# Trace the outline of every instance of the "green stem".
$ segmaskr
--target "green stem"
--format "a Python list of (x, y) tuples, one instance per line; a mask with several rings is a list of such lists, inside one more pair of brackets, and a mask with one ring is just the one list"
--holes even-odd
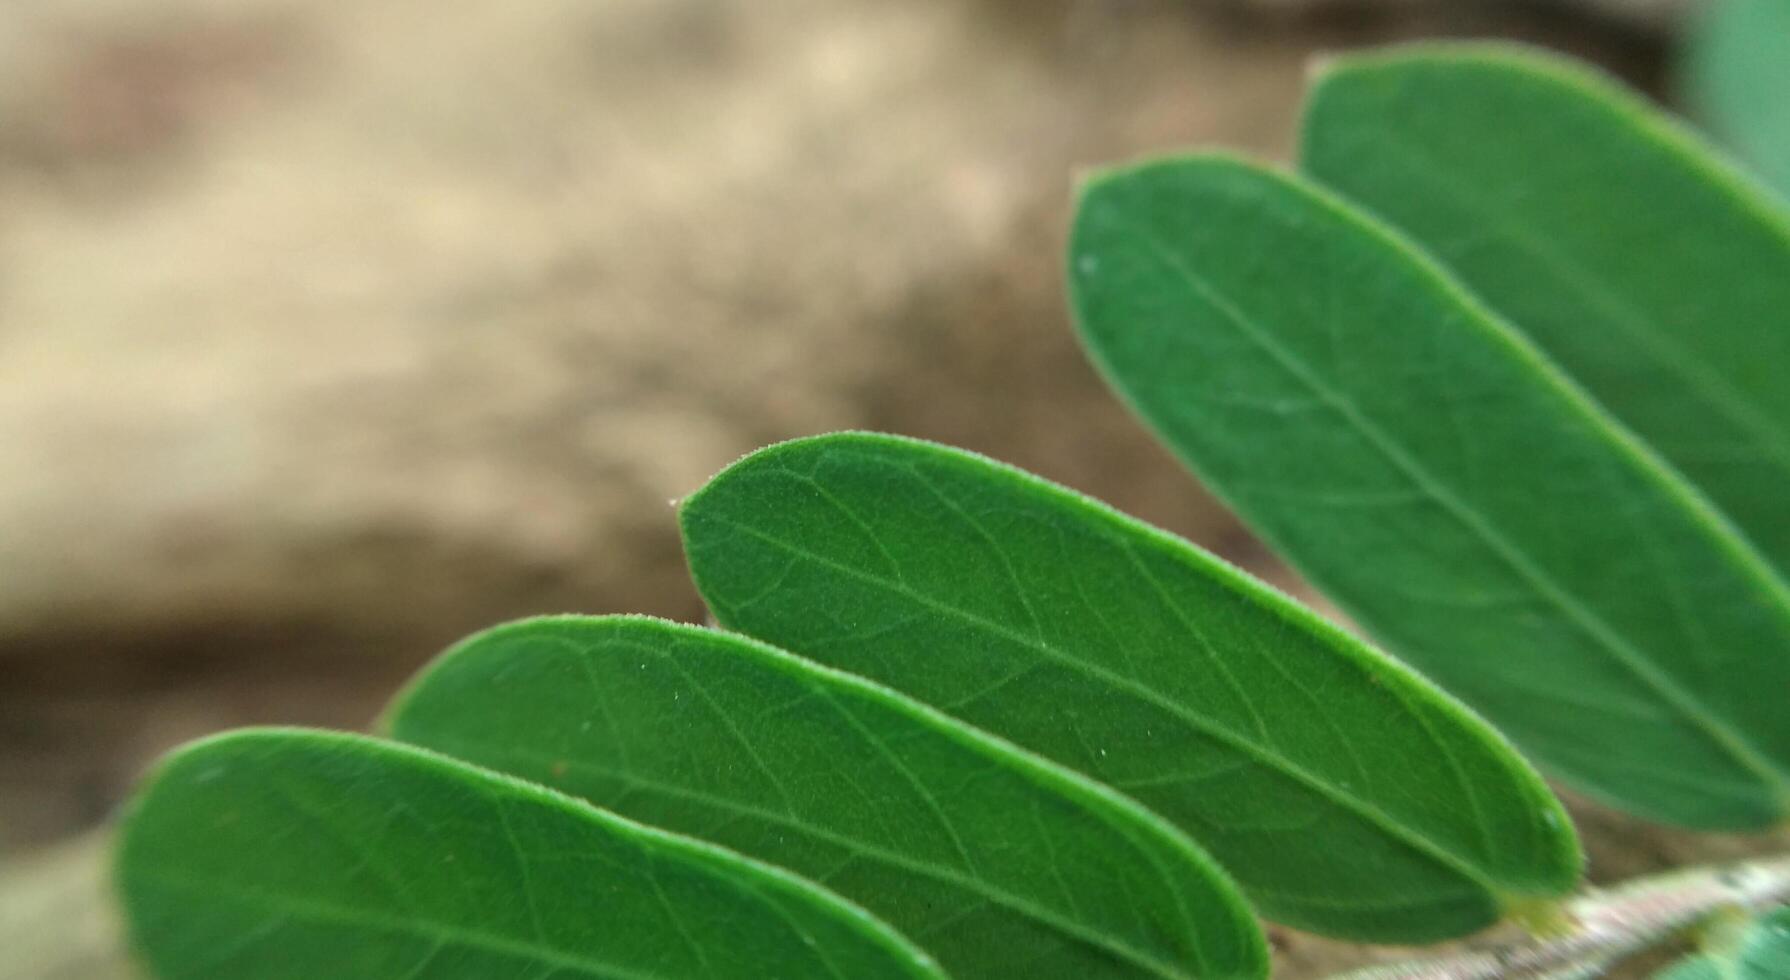
[(1632, 881), (1611, 889), (1590, 890), (1565, 904), (1562, 927), (1545, 935), (1448, 956), (1362, 969), (1338, 976), (1333, 980), (1562, 980), (1599, 975), (1609, 964), (1697, 925), (1718, 914), (1733, 911), (1755, 912), (1790, 901), (1790, 855), (1719, 866), (1698, 867)]

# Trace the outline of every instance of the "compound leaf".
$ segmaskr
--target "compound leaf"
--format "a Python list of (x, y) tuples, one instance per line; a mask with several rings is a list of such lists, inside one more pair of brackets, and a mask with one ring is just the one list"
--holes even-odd
[(836, 434), (772, 446), (735, 463), (682, 505), (681, 520), (694, 579), (720, 623), (823, 662), (870, 677), (1117, 788), (1153, 808), (1206, 847), (1268, 916), (1309, 929), (1355, 938), (1417, 942), (1468, 932), (1494, 921), (1510, 902), (1570, 889), (1580, 863), (1571, 829), (1548, 790), (1493, 732), (1425, 683), (1280, 595), (1191, 546), (1054, 485), (969, 453), (885, 435)]
[(1259, 532), (1376, 637), (1488, 716), (1537, 760), (1586, 791), (1650, 817), (1709, 829), (1766, 827), (1790, 813), (1790, 601), (1767, 565), (1693, 490), (1610, 418), (1536, 349), (1393, 232), (1301, 181), (1227, 159), (1192, 158), (1151, 163), (1098, 179), (1085, 193), (1073, 238), (1073, 291), (1084, 340), (1106, 376), (1158, 434)]
[(387, 716), (394, 737), (553, 786), (638, 820), (715, 842), (805, 875), (863, 905), (921, 944), (955, 977), (1253, 978), (1266, 976), (1267, 956), (1258, 926), (1226, 877), (1191, 843), (1159, 818), (1119, 795), (866, 681), (823, 668), (743, 637), (640, 617), (559, 617), (514, 623), (474, 636), (450, 651), (415, 681)]
[[(1316, 83), (1305, 117), (1301, 165), (1310, 175), (1413, 237), (1493, 309), (1507, 318), (1618, 418), (1710, 497), (1782, 573), (1790, 568), (1790, 322), (1790, 216), (1693, 136), (1612, 82), (1570, 62), (1502, 46), (1436, 45), (1339, 60)], [(1782, 35), (1784, 89), (1767, 97), (1784, 123), (1790, 114), (1790, 35)]]
[(251, 977), (261, 980), (366, 980), (516, 977), (617, 980), (660, 978), (943, 978), (924, 955), (862, 910), (793, 876), (705, 844), (639, 826), (546, 790), (420, 751), (350, 735), (289, 730), (247, 730), (200, 741), (174, 753), (151, 778), (126, 817), (117, 872), (135, 946), (157, 975), (167, 980)]
[(1704, 5), (1686, 41), (1685, 92), (1702, 121), (1784, 195), (1790, 195), (1790, 0), (1722, 0)]

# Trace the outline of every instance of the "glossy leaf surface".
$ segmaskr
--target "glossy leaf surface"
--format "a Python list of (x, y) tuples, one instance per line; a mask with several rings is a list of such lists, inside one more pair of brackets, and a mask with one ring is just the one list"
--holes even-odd
[(1148, 805), (1205, 846), (1270, 918), (1340, 936), (1418, 942), (1468, 932), (1492, 922), (1512, 897), (1559, 893), (1571, 887), (1579, 865), (1572, 832), (1547, 789), (1493, 733), (1426, 684), (1271, 590), (1191, 546), (1055, 485), (968, 453), (886, 435), (836, 434), (772, 446), (736, 463), (683, 504), (681, 518), (694, 578), (720, 623), (878, 681), (1116, 787)]
[(658, 978), (943, 978), (929, 960), (868, 914), (797, 878), (714, 847), (639, 826), (554, 793), (428, 753), (354, 736), (290, 730), (248, 730), (195, 743), (165, 760), (127, 813), (117, 871), (134, 944), (157, 976), (169, 980), (239, 977), (260, 980), (488, 980), (498, 977), (623, 980)]
[(1684, 958), (1657, 975), (1658, 980), (1783, 980), (1790, 977), (1790, 907), (1782, 906), (1748, 923), (1740, 926), (1703, 951)]
[(1790, 603), (1770, 569), (1699, 496), (1618, 426), (1521, 336), (1390, 231), (1302, 182), (1226, 159), (1193, 158), (1152, 163), (1097, 179), (1084, 196), (1072, 246), (1075, 302), (1084, 339), (1107, 378), (1175, 451), (1264, 537), (1387, 646), (1485, 714), (1538, 761), (1587, 791), (1650, 817), (1701, 827), (1765, 827), (1790, 813), (1790, 656)]
[(1265, 977), (1266, 949), (1253, 917), (1223, 873), (1171, 826), (1121, 796), (866, 681), (822, 668), (743, 637), (640, 617), (562, 617), (519, 622), (476, 635), (443, 656), (395, 703), (388, 720), (395, 737), (552, 786), (643, 822), (702, 838), (808, 876), (875, 913), (923, 947), (954, 977)]
[(1785, 197), (1790, 200), (1790, 0), (1720, 0), (1704, 5), (1684, 44), (1687, 55), (1684, 83), (1688, 97), (1699, 118)]
[[(1615, 84), (1571, 62), (1506, 47), (1441, 45), (1342, 59), (1323, 73), (1311, 96), (1304, 128), (1301, 166), (1317, 180), (1412, 236), (1487, 304), (1513, 323), (1610, 411), (1709, 496), (1783, 573), (1790, 565), (1790, 294), (1790, 215), (1690, 134)], [(1770, 98), (1789, 122), (1790, 86)]]

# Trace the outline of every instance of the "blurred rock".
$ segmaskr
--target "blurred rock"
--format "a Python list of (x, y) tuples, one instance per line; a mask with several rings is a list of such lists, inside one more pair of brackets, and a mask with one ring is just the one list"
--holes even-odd
[(38, 854), (26, 861), (0, 867), (0, 949), (4, 950), (6, 975), (17, 980), (120, 980), (137, 975), (123, 950), (119, 924), (114, 913), (107, 876), (108, 848), (100, 835), (90, 835)]
[[(1529, 0), (1537, 5), (1569, 12), (1648, 35), (1667, 36), (1673, 33), (1701, 0)], [(1508, 2), (1512, 0), (1231, 0), (1253, 11), (1281, 15), (1291, 14), (1305, 16), (1337, 10), (1347, 11), (1368, 8), (1379, 10), (1408, 11), (1443, 5)]]
[(0, 174), (0, 534), (0, 641), (106, 632), (181, 636), (189, 623), (291, 624), (432, 640), (522, 608), (629, 609), (693, 616), (666, 505), (744, 450), (816, 429), (874, 425), (964, 442), (1099, 492), (1183, 529), (1203, 531), (1213, 513), (1091, 380), (1066, 331), (1054, 264), (1074, 172), (1147, 150), (1211, 141), (1276, 155), (1285, 148), (1305, 62), (1314, 49), (1388, 31), (1266, 32), (1201, 20), (1181, 4), (1128, 2), (718, 3), (711, 0), (555, 0), (458, 8), (412, 0), (321, 6), (277, 1), (66, 4), (21, 0), (29, 14), (12, 25), (10, 73)]

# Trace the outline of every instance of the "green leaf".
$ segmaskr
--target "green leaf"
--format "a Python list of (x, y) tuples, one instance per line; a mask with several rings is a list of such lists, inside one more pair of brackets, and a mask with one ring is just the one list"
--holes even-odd
[(1790, 195), (1790, 0), (1722, 0), (1708, 4), (1692, 26), (1685, 44), (1684, 86), (1690, 102), (1713, 132), (1730, 145), (1783, 194)]
[(1782, 906), (1732, 930), (1717, 930), (1715, 940), (1702, 951), (1682, 959), (1657, 975), (1658, 980), (1782, 980), (1790, 976), (1790, 906)]
[(686, 501), (680, 514), (693, 576), (719, 622), (825, 663), (866, 675), (1115, 787), (1157, 811), (1206, 847), (1271, 918), (1335, 936), (1416, 942), (1464, 933), (1493, 922), (1510, 902), (1570, 889), (1580, 863), (1570, 826), (1543, 784), (1490, 730), (1425, 683), (1269, 589), (1189, 545), (1068, 491), (972, 454), (896, 437), (842, 433), (773, 446), (739, 461)]
[[(1313, 177), (1415, 238), (1492, 308), (1511, 321), (1620, 420), (1709, 496), (1782, 572), (1790, 568), (1790, 309), (1790, 217), (1695, 138), (1615, 84), (1570, 62), (1497, 46), (1437, 45), (1344, 59), (1324, 71), (1312, 94), (1304, 123), (1303, 166)], [(1771, 99), (1790, 118), (1790, 86)]]
[(117, 871), (135, 945), (159, 978), (251, 977), (260, 980), (537, 977), (642, 980), (649, 978), (943, 978), (926, 957), (868, 914), (798, 878), (708, 845), (646, 828), (543, 789), (417, 750), (348, 735), (288, 730), (249, 730), (208, 739), (179, 750), (162, 764), (127, 814)]
[(863, 680), (817, 666), (745, 638), (641, 617), (563, 617), (518, 622), (472, 637), (443, 656), (394, 704), (389, 721), (393, 736), (561, 789), (644, 822), (700, 837), (814, 878), (879, 915), (921, 944), (956, 977), (1264, 977), (1268, 961), (1260, 929), (1226, 877), (1182, 835), (1126, 798)]
[(1073, 237), (1073, 293), (1084, 339), (1104, 374), (1165, 441), (1283, 555), (1389, 647), (1484, 713), (1539, 761), (1586, 791), (1647, 816), (1698, 827), (1765, 827), (1790, 813), (1790, 656), (1790, 607), (1782, 584), (1727, 524), (1519, 335), (1392, 232), (1305, 183), (1227, 159), (1191, 158), (1144, 165), (1099, 179), (1086, 190)]

